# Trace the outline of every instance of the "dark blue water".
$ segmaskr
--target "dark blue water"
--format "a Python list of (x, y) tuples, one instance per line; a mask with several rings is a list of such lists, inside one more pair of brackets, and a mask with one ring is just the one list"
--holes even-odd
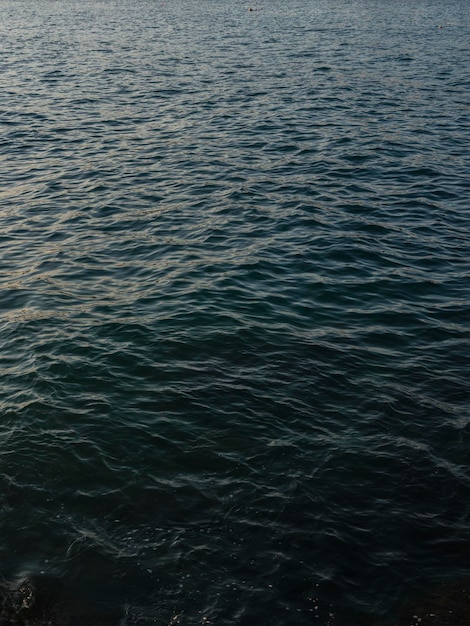
[(361, 626), (393, 618), (401, 603), (440, 583), (470, 576), (469, 376), (470, 332), (470, 8), (466, 0), (308, 0), (243, 2), (223, 0), (3, 1), (0, 7), (0, 365), (0, 572), (10, 584), (28, 578), (87, 611), (117, 611), (121, 624), (285, 626)]

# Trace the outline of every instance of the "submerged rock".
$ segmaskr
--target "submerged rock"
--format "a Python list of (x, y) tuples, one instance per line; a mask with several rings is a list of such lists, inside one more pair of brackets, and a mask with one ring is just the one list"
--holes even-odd
[(1, 600), (0, 623), (6, 625), (23, 624), (27, 625), (31, 623), (30, 619), (36, 602), (36, 590), (32, 580), (26, 579), (16, 586), (6, 585), (1, 589)]
[(120, 622), (120, 616), (114, 611), (99, 610), (81, 605), (66, 593), (62, 584), (58, 581), (35, 581), (27, 578), (16, 584), (10, 583), (4, 583), (0, 585), (0, 626), (91, 626), (118, 626)]
[(470, 580), (465, 580), (457, 583), (452, 583), (444, 584), (423, 597), (418, 601), (408, 605), (403, 611), (396, 626), (469, 626), (470, 622)]

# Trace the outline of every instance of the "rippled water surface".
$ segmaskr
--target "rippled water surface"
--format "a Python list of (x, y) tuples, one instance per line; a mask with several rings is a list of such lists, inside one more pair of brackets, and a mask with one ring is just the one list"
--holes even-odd
[(51, 590), (104, 615), (116, 610), (121, 624), (252, 626), (362, 626), (393, 617), (401, 601), (439, 583), (470, 575), (469, 378), (470, 8), (466, 0), (309, 0), (240, 2), (227, 0), (3, 1), (0, 6), (0, 365), (0, 571), (8, 581), (43, 580)]

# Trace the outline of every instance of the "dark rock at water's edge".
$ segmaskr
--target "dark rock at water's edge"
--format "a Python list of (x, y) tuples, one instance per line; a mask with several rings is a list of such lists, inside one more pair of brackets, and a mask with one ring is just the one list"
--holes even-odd
[[(112, 610), (86, 607), (70, 596), (62, 583), (56, 579), (52, 580), (45, 578), (26, 578), (16, 583), (4, 582), (0, 583), (0, 626), (118, 626), (123, 623), (123, 616)], [(470, 626), (470, 578), (457, 582), (447, 583), (405, 605), (398, 618), (391, 623), (387, 622), (388, 626)], [(383, 622), (372, 621), (375, 626), (386, 626)], [(328, 624), (333, 625), (330, 620)]]
[(107, 610), (100, 610), (81, 606), (76, 600), (72, 600), (62, 584), (56, 580), (52, 581), (42, 578), (37, 579), (27, 578), (15, 583), (4, 582), (0, 584), (0, 626), (91, 626), (117, 626), (120, 622), (120, 616), (115, 612)]
[(443, 584), (428, 594), (406, 606), (394, 626), (470, 626), (470, 578), (456, 582)]

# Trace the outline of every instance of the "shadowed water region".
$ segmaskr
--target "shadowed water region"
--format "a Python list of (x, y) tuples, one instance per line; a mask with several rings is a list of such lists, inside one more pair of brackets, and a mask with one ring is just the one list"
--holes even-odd
[(397, 623), (405, 608), (460, 597), (463, 614), (470, 573), (469, 462), (470, 245), (469, 240), (470, 145), (469, 6), (466, 1), (303, 0), (244, 3), (225, 0), (3, 1), (0, 6), (0, 368), (0, 570), (4, 580), (0, 597), (1, 624), (289, 626), (362, 626)]

